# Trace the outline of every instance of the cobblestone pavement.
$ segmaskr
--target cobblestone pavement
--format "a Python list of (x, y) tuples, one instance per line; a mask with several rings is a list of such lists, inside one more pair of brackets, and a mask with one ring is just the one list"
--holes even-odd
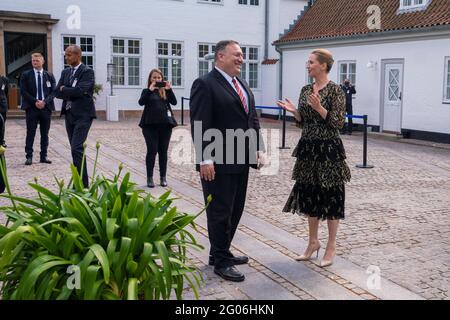
[[(362, 136), (358, 134), (351, 136), (342, 136), (353, 177), (346, 190), (346, 219), (342, 221), (338, 235), (338, 257), (364, 271), (370, 266), (379, 267), (382, 278), (425, 299), (448, 299), (450, 292), (450, 225), (448, 218), (450, 211), (450, 150), (440, 148), (369, 138), (369, 164), (375, 165), (374, 169), (356, 169), (355, 165), (362, 162)], [(300, 135), (300, 131), (288, 123), (286, 145), (292, 149), (278, 150), (279, 141), (274, 145), (268, 145), (269, 152), (279, 152), (279, 171), (274, 175), (264, 175), (253, 170), (250, 175), (245, 216), (266, 223), (270, 227), (266, 230), (257, 223), (241, 223), (238, 234), (243, 240), (236, 240), (235, 252), (242, 250), (252, 258), (249, 265), (239, 269), (250, 275), (242, 285), (223, 281), (214, 274), (211, 267), (205, 266), (206, 253), (192, 255), (205, 277), (206, 283), (200, 292), (200, 299), (254, 299), (250, 278), (265, 284), (274, 290), (280, 290), (280, 299), (302, 299), (333, 298), (318, 291), (292, 270), (296, 268), (313, 278), (317, 275), (318, 282), (335, 289), (336, 298), (376, 299), (381, 298), (357, 282), (356, 277), (342, 275), (345, 270), (337, 265), (325, 270), (318, 267), (315, 261), (295, 265), (294, 257), (303, 251), (307, 235), (307, 221), (304, 217), (280, 212), (293, 184), (291, 173), (294, 163), (291, 153)], [(24, 166), (25, 120), (8, 120), (6, 133), (8, 173), (14, 194), (22, 196), (34, 195), (26, 185), (36, 177), (44, 185), (55, 186), (53, 175), (66, 179), (69, 175), (68, 160), (70, 156), (63, 120), (53, 120), (50, 135), (49, 157), (54, 163), (50, 165), (36, 163), (31, 166)], [(100, 170), (108, 175), (121, 160), (141, 179), (145, 182), (145, 143), (136, 118), (114, 123), (102, 121), (95, 121), (89, 136), (88, 145), (93, 147), (98, 140), (102, 145), (102, 156), (110, 165), (100, 166)], [(178, 126), (173, 132), (169, 160), (168, 178), (169, 186), (187, 186), (174, 189), (174, 193), (184, 199), (189, 205), (201, 208), (200, 182), (192, 164), (178, 161), (182, 142), (191, 145), (189, 127)], [(270, 255), (280, 260), (287, 259), (288, 267), (273, 264), (269, 258), (261, 255), (259, 251), (252, 255), (251, 244), (258, 248), (266, 248)], [(326, 224), (322, 222), (319, 235), (322, 243), (326, 244), (327, 233)], [(279, 124), (273, 121), (263, 121), (263, 128), (275, 130), (279, 128)], [(201, 240), (207, 245), (206, 231), (205, 227), (199, 228)], [(35, 140), (35, 154), (38, 160), (39, 144), (39, 132)], [(293, 247), (283, 242), (295, 240)], [(188, 292), (186, 298), (193, 298), (192, 292)], [(157, 187), (154, 192), (162, 192), (163, 188)], [(0, 215), (0, 222), (5, 219)], [(6, 203), (2, 198), (0, 204)]]

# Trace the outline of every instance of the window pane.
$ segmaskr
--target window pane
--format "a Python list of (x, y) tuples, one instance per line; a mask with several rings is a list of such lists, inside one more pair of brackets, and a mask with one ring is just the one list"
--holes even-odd
[(247, 79), (246, 77), (247, 71), (246, 73), (247, 63), (243, 63), (241, 68), (241, 72), (240, 76), (241, 78), (246, 80)]
[(140, 72), (139, 61), (141, 59), (137, 58), (128, 58), (128, 85), (139, 85), (139, 76)]
[(250, 63), (249, 66), (249, 86), (252, 88), (258, 88), (258, 64), (254, 63)]
[(182, 53), (181, 44), (179, 44), (173, 43), (171, 47), (172, 51), (172, 53), (171, 51), (172, 56), (182, 56)]
[(243, 54), (243, 58), (246, 59), (247, 59), (247, 48), (245, 47), (241, 47)]
[(200, 77), (207, 74), (209, 72), (208, 67), (209, 67), (209, 63), (206, 61), (199, 61), (199, 77)]
[(446, 99), (449, 99), (450, 101), (450, 87), (447, 87), (447, 92)]
[(158, 55), (166, 55), (167, 57), (168, 53), (168, 43), (163, 42), (159, 42), (158, 45)]
[(86, 65), (92, 69), (93, 69), (93, 56), (89, 56), (85, 55), (86, 56), (82, 56), (82, 63)]
[(128, 40), (128, 53), (131, 54), (139, 54), (140, 52), (139, 44), (139, 40)]
[(355, 74), (356, 72), (356, 63), (350, 63), (349, 66), (349, 73), (351, 73)]
[(83, 53), (92, 53), (93, 51), (93, 39), (91, 38), (85, 37), (81, 37), (80, 40), (80, 47)]
[(258, 58), (258, 49), (256, 48), (249, 48), (249, 59), (252, 60), (257, 60)]
[(209, 53), (209, 46), (207, 45), (199, 45), (199, 58), (203, 58), (205, 55)]
[(164, 58), (159, 58), (158, 61), (158, 67), (161, 71), (167, 78), (168, 75), (168, 59)]
[(346, 76), (347, 72), (347, 64), (344, 64), (344, 63), (340, 65), (340, 72)]
[(172, 74), (172, 84), (175, 86), (181, 86), (181, 73), (182, 61), (179, 59), (172, 59), (172, 64), (171, 68)]
[(72, 45), (76, 45), (76, 37), (63, 37), (63, 45), (64, 51), (68, 46)]
[(124, 40), (122, 39), (113, 39), (113, 53), (121, 54), (125, 53), (124, 48)]
[(124, 81), (125, 80), (124, 76), (125, 72), (124, 63), (124, 57), (113, 57), (113, 62), (116, 66), (115, 67), (115, 72), (113, 76), (113, 84), (118, 85), (123, 85), (125, 84)]

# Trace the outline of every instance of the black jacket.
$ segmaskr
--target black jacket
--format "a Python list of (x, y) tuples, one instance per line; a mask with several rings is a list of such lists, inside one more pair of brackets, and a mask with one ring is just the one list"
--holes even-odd
[[(250, 166), (256, 169), (256, 150), (265, 150), (260, 132), (260, 124), (256, 113), (254, 96), (247, 83), (238, 77), (238, 80), (247, 93), (249, 100), (248, 107), (249, 111), (247, 115), (237, 92), (219, 72), (214, 68), (211, 72), (204, 76), (195, 80), (191, 88), (190, 103), (190, 110), (191, 130), (197, 157), (197, 170), (199, 170), (199, 163), (204, 160), (208, 159), (208, 154), (205, 158), (204, 151), (212, 142), (198, 137), (198, 133), (204, 134), (207, 129), (216, 129), (220, 131), (222, 135), (222, 147), (223, 157), (218, 153), (213, 154), (213, 159), (216, 173), (234, 174), (243, 172), (246, 166)], [(245, 132), (252, 132), (246, 140), (244, 151), (244, 155), (238, 151), (237, 143), (230, 147), (230, 141), (226, 140), (227, 129), (241, 129)], [(202, 125), (202, 131), (196, 133), (194, 125), (195, 121), (201, 121)], [(234, 150), (234, 156), (228, 155), (233, 161), (227, 161), (227, 151)], [(238, 157), (244, 157), (246, 163), (243, 163)], [(246, 131), (253, 128), (254, 130)], [(214, 141), (216, 145), (219, 143)]]
[[(35, 104), (37, 100), (36, 98), (37, 94), (37, 90), (35, 74), (34, 69), (25, 71), (21, 76), (20, 81), (20, 89), (22, 100), (21, 109), (25, 110), (31, 108), (36, 108)], [(43, 71), (42, 79), (42, 83), (44, 94), (44, 100), (46, 104), (45, 108), (51, 111), (55, 111), (54, 100), (54, 91), (56, 82), (54, 76), (50, 73), (44, 70)]]
[(7, 112), (8, 108), (8, 87), (9, 83), (7, 78), (2, 76), (0, 76), (0, 112), (4, 112), (3, 113)]
[(341, 86), (341, 87), (344, 92), (346, 96), (346, 105), (347, 107), (351, 107), (352, 105), (352, 95), (355, 94), (356, 94), (356, 90), (354, 86), (346, 87), (348, 86), (342, 85)]
[[(95, 107), (93, 98), (95, 82), (95, 75), (93, 70), (82, 63), (75, 73), (72, 82), (70, 80), (70, 68), (67, 68), (62, 71), (60, 79), (56, 87), (55, 92), (56, 97), (63, 100), (61, 112), (61, 116), (66, 113), (66, 109), (67, 101), (71, 101), (71, 113), (77, 118), (91, 119), (96, 117)], [(61, 86), (65, 86), (61, 92), (60, 90)]]
[(144, 108), (141, 119), (139, 125), (141, 127), (149, 126), (157, 124), (171, 124), (171, 120), (168, 115), (168, 110), (173, 118), (173, 113), (170, 105), (177, 105), (177, 100), (174, 93), (172, 89), (166, 90), (167, 100), (164, 100), (159, 94), (157, 90), (151, 92), (148, 88), (142, 90), (141, 96), (138, 102), (140, 106), (144, 106)]

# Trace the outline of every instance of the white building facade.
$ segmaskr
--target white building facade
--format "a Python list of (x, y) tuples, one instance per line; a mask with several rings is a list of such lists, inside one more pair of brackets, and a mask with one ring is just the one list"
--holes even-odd
[[(84, 55), (83, 62), (94, 69), (97, 83), (103, 85), (103, 90), (97, 100), (97, 110), (105, 110), (106, 96), (110, 94), (110, 85), (107, 81), (107, 64), (113, 62), (116, 66), (113, 91), (118, 100), (120, 110), (143, 110), (137, 103), (142, 89), (146, 87), (149, 71), (154, 68), (160, 68), (172, 83), (179, 102), (175, 110), (180, 108), (181, 97), (188, 98), (192, 82), (198, 77), (208, 72), (213, 66), (212, 62), (203, 59), (204, 55), (212, 52), (215, 43), (224, 39), (234, 39), (240, 43), (245, 53), (245, 64), (242, 75), (252, 87), (258, 105), (274, 105), (278, 96), (277, 75), (277, 64), (271, 65), (262, 64), (266, 58), (277, 59), (278, 54), (271, 45), (307, 5), (307, 1), (288, 0), (132, 0), (127, 2), (119, 1), (57, 0), (17, 0), (0, 2), (0, 26), (3, 30), (0, 41), (6, 39), (5, 46), (0, 45), (0, 51), (5, 53), (0, 65), (0, 74), (10, 75), (13, 84), (20, 74), (19, 59), (24, 69), (30, 52), (38, 50), (46, 51), (49, 70), (53, 72), (57, 80), (65, 65), (64, 48), (70, 44), (80, 45)], [(13, 55), (7, 47), (20, 46), (19, 41), (34, 33), (44, 35), (43, 43), (22, 51), (16, 48)], [(13, 60), (12, 55), (18, 56)]]
[[(362, 0), (358, 3), (361, 7), (358, 15), (344, 17), (347, 24), (332, 26), (333, 30), (320, 26), (321, 16), (326, 14), (320, 8), (332, 5), (332, 0), (317, 0), (297, 26), (287, 41), (277, 42), (277, 47), (282, 51), (283, 59), (282, 81), (283, 85), (282, 95), (296, 101), (302, 86), (309, 82), (305, 64), (311, 51), (316, 47), (328, 48), (333, 54), (335, 64), (330, 73), (330, 80), (341, 84), (345, 78), (349, 78), (356, 88), (357, 93), (353, 98), (353, 114), (358, 115), (368, 115), (368, 122), (375, 131), (382, 131), (402, 134), (411, 138), (424, 139), (450, 143), (450, 2), (431, 0), (390, 0), (390, 5), (385, 1), (370, 1)], [(369, 5), (380, 4), (381, 28), (396, 25), (388, 30), (382, 29), (375, 33), (364, 32), (364, 29), (351, 29), (355, 19), (362, 21), (370, 20), (372, 12), (365, 10)], [(317, 36), (314, 31), (303, 32), (315, 25)], [(437, 16), (441, 17), (438, 23), (432, 19)], [(355, 123), (362, 123), (362, 119), (354, 119)], [(411, 20), (415, 24), (409, 27)], [(338, 33), (350, 24), (346, 30)]]

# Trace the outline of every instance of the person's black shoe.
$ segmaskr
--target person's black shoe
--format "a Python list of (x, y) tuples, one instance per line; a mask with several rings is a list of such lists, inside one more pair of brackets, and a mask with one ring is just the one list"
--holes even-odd
[(156, 187), (155, 186), (154, 182), (152, 177), (148, 177), (147, 180), (147, 187), (152, 188)]
[[(249, 260), (250, 259), (246, 256), (236, 256), (231, 259), (234, 265), (238, 265), (247, 264)], [(213, 266), (215, 261), (213, 256), (209, 256), (209, 262), (208, 260), (209, 265)]]
[(166, 179), (166, 177), (160, 177), (160, 185), (163, 187), (167, 187), (168, 185)]
[(31, 157), (27, 157), (26, 160), (25, 165), (32, 165), (32, 158)]
[(45, 158), (41, 158), (40, 161), (40, 163), (45, 163), (50, 164), (53, 162), (51, 161), (46, 157)]
[(229, 281), (240, 282), (245, 280), (245, 276), (233, 266), (229, 266), (231, 267), (218, 268), (214, 268), (214, 273), (215, 273), (224, 279)]

